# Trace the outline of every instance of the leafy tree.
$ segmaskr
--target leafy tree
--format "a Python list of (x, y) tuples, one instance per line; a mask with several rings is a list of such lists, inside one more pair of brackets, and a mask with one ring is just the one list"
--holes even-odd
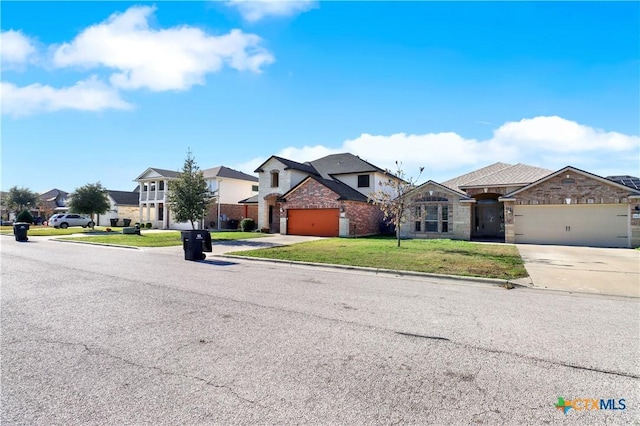
[(17, 214), (21, 211), (32, 207), (35, 208), (39, 199), (39, 195), (26, 188), (19, 188), (16, 186), (10, 188), (6, 196), (5, 204), (8, 210), (13, 211)]
[(190, 150), (189, 150), (183, 166), (182, 172), (178, 173), (177, 179), (170, 181), (169, 185), (168, 202), (175, 220), (178, 222), (191, 222), (192, 229), (196, 229), (194, 224), (205, 217), (208, 211), (210, 200), (209, 191), (203, 174), (200, 170)]
[[(384, 215), (385, 220), (394, 225), (398, 248), (401, 244), (400, 231), (401, 225), (407, 221), (406, 212), (412, 208), (412, 202), (406, 195), (414, 188), (425, 167), (420, 167), (418, 176), (415, 178), (406, 178), (401, 162), (396, 161), (397, 170), (395, 174), (397, 179), (391, 178), (384, 182), (380, 182), (380, 189), (369, 195), (369, 199), (380, 207)], [(391, 171), (387, 170), (388, 174)]]
[(102, 214), (106, 213), (110, 206), (107, 195), (107, 191), (99, 182), (92, 184), (87, 184), (75, 190), (72, 195), (69, 201), (69, 208), (72, 212), (89, 215), (94, 223), (94, 214)]

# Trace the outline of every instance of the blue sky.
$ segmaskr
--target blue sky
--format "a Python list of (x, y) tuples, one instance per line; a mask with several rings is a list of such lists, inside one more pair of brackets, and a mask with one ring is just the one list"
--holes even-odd
[(351, 152), (381, 167), (393, 169), (399, 159), (408, 177), (417, 174), (419, 166), (426, 166), (422, 179), (442, 181), (497, 161), (529, 164), (556, 170), (569, 164), (603, 176), (617, 174), (640, 175), (640, 4), (636, 2), (441, 2), (268, 2), (219, 1), (213, 2), (2, 2), (2, 156), (1, 189), (17, 185), (40, 193), (55, 187), (68, 191), (98, 181), (111, 190), (132, 190), (135, 178), (149, 167), (179, 170), (189, 148), (202, 169), (223, 165), (251, 173), (261, 162), (274, 154), (302, 162), (339, 152)]

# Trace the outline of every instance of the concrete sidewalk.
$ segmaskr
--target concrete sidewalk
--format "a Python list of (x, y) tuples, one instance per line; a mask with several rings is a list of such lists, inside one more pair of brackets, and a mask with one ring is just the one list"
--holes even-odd
[(640, 297), (640, 251), (631, 249), (582, 247), (543, 245), (516, 244), (524, 263), (534, 288), (543, 288), (557, 290), (634, 297)]

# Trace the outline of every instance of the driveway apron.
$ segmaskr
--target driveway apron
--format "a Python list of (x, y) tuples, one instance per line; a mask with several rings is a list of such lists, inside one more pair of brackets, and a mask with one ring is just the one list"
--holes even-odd
[(640, 297), (640, 251), (629, 249), (562, 246), (518, 244), (517, 247), (525, 263), (525, 267), (533, 282), (533, 287), (569, 291), (614, 295), (632, 297)]

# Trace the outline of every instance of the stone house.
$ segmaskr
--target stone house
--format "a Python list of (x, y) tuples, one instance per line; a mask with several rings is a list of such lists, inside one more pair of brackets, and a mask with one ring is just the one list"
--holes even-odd
[(640, 243), (640, 190), (632, 177), (612, 177), (606, 178), (569, 166), (555, 172), (542, 168), (520, 164), (496, 163), (439, 184), (429, 180), (409, 193), (412, 201), (412, 211), (406, 212), (410, 220), (401, 227), (401, 236), (413, 238), (450, 238), (466, 240), (484, 240), (513, 243), (577, 245), (611, 247), (637, 247)]

